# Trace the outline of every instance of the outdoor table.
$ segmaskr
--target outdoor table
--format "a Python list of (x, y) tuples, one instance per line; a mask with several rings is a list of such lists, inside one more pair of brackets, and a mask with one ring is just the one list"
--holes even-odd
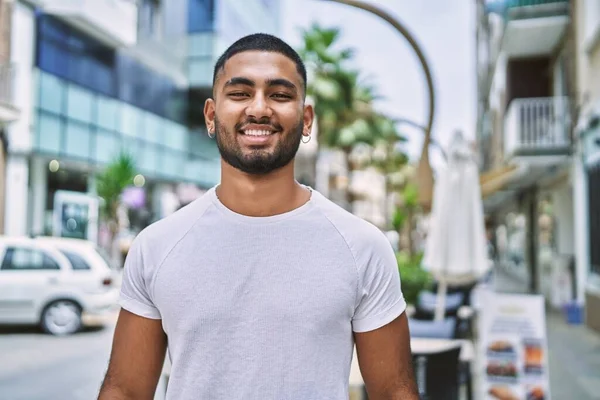
[[(444, 351), (459, 345), (461, 346), (461, 350), (459, 358), (460, 362), (467, 364), (467, 398), (472, 400), (473, 396), (471, 369), (471, 364), (475, 358), (475, 348), (473, 342), (469, 340), (459, 339), (442, 339), (420, 338), (411, 338), (411, 350), (412, 354), (420, 354), (425, 355)], [(355, 348), (351, 366), (349, 385), (351, 389), (355, 391), (364, 387), (364, 381), (360, 372), (356, 351)]]

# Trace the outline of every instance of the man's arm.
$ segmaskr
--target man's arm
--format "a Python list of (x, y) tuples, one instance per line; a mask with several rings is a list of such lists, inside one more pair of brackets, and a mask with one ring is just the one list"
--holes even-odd
[(360, 333), (355, 333), (355, 340), (359, 365), (366, 387), (368, 395), (370, 400), (419, 400), (418, 390), (413, 372), (408, 323), (406, 313), (402, 313), (399, 317), (390, 323), (376, 330)]
[(146, 400), (154, 398), (154, 396), (163, 365), (167, 346), (167, 339), (162, 327), (161, 320), (141, 317), (126, 310), (122, 309), (119, 315), (114, 336), (109, 366), (101, 388), (98, 400)]

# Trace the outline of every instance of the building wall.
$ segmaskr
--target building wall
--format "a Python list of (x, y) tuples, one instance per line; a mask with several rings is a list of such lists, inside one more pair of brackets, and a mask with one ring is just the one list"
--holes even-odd
[(32, 102), (32, 98), (35, 88), (33, 84), (34, 79), (33, 74), (35, 34), (35, 19), (34, 10), (26, 4), (16, 1), (13, 5), (11, 40), (11, 62), (16, 67), (14, 84), (16, 89), (14, 95), (15, 106), (20, 110), (20, 117), (17, 121), (10, 124), (7, 129), (9, 146), (9, 153), (7, 158), (6, 177), (7, 186), (5, 204), (5, 234), (14, 236), (27, 234), (29, 205), (28, 200), (29, 176), (28, 157), (31, 151)]
[[(600, 5), (597, 1), (591, 0), (573, 0), (574, 16), (576, 20), (575, 27), (575, 31), (577, 47), (577, 59), (576, 66), (577, 70), (578, 102), (583, 112), (592, 105), (592, 103), (600, 97), (600, 39), (598, 30), (600, 27)], [(593, 40), (594, 36), (595, 31), (595, 40)]]
[[(0, 0), (0, 65), (10, 62), (10, 39), (12, 10), (12, 2), (8, 2), (7, 0)], [(4, 127), (0, 125), (0, 235), (4, 233), (4, 213), (6, 189), (6, 158), (5, 149), (6, 145), (5, 140), (6, 139), (5, 134)]]
[[(39, 195), (42, 181), (47, 174), (48, 161), (54, 158), (62, 162), (75, 163), (86, 171), (94, 171), (111, 161), (121, 149), (130, 150), (136, 158), (139, 170), (150, 180), (165, 182), (189, 182), (208, 188), (218, 182), (220, 174), (218, 151), (214, 142), (207, 139), (204, 131), (187, 128), (187, 81), (184, 87), (151, 63), (144, 63), (149, 57), (142, 57), (135, 51), (153, 51), (154, 47), (147, 45), (136, 48), (114, 48), (102, 43), (61, 20), (37, 13), (25, 2), (15, 1), (12, 19), (13, 32), (11, 61), (16, 65), (16, 105), (21, 111), (21, 119), (8, 127), (9, 147), (7, 163), (7, 179), (11, 184), (4, 209), (8, 217), (3, 224), (7, 235), (23, 235), (34, 229), (38, 232), (43, 225), (46, 204)], [(183, 33), (187, 36), (187, 30), (163, 30), (169, 26), (163, 26), (158, 32), (175, 35)], [(167, 9), (171, 18), (186, 16), (180, 9)]]
[(600, 3), (593, 0), (573, 0), (574, 14), (576, 21), (575, 33), (577, 49), (576, 58), (578, 119), (576, 123), (578, 128), (576, 133), (580, 138), (573, 167), (577, 174), (577, 180), (574, 187), (575, 213), (575, 226), (577, 245), (576, 257), (579, 288), (578, 293), (578, 300), (585, 301), (586, 309), (586, 324), (600, 332), (600, 274), (592, 273), (591, 262), (591, 254), (597, 243), (591, 243), (590, 235), (592, 226), (596, 226), (600, 221), (590, 219), (596, 217), (597, 213), (592, 216), (591, 212), (596, 202), (591, 202), (589, 190), (590, 180), (589, 172), (591, 168), (597, 168), (600, 161), (600, 148), (595, 144), (600, 137), (600, 128), (590, 126), (591, 117), (600, 117)]
[(12, 2), (5, 0), (0, 0), (0, 63), (7, 62), (10, 58), (10, 40), (11, 24), (12, 6)]

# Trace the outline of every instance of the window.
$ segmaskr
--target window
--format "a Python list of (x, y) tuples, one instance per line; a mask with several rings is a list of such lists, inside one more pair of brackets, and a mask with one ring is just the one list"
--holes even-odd
[(62, 145), (61, 134), (62, 128), (60, 119), (54, 115), (41, 111), (40, 110), (36, 125), (37, 135), (37, 147), (39, 151), (55, 154), (59, 154)]
[[(180, 104), (183, 98), (174, 83), (166, 76), (157, 73), (123, 52), (106, 46), (72, 27), (66, 25), (51, 16), (41, 14), (38, 18), (39, 23), (36, 64), (49, 78), (42, 73), (40, 106), (55, 113), (70, 113), (86, 122), (91, 120), (94, 95), (98, 93), (121, 100), (135, 106), (172, 120), (180, 122), (184, 122), (184, 113)], [(63, 97), (64, 87), (58, 84), (56, 76), (88, 89), (95, 93), (70, 86), (68, 110), (64, 110)], [(198, 3), (208, 4), (212, 10), (212, 1), (193, 0)], [(107, 124), (114, 125), (114, 119)]]
[(31, 270), (59, 270), (60, 268), (56, 262), (42, 251), (32, 249), (16, 247), (9, 247), (6, 251), (2, 264), (1, 269), (6, 270), (24, 271)]
[(188, 7), (188, 33), (208, 31), (213, 29), (214, 21), (214, 0), (189, 0)]
[(64, 81), (52, 75), (44, 73), (41, 73), (39, 83), (39, 105), (43, 110), (51, 112), (55, 114), (60, 114), (63, 112), (65, 95), (66, 95), (66, 85)]
[(50, 16), (41, 14), (38, 19), (39, 33), (37, 51), (37, 66), (43, 70), (101, 93), (114, 96), (116, 79), (114, 72), (114, 61), (115, 51), (62, 23)]
[(141, 37), (155, 37), (158, 33), (157, 24), (157, 20), (159, 16), (159, 8), (157, 4), (153, 1), (149, 0), (143, 0), (139, 6), (138, 23), (138, 32)]
[(73, 270), (90, 270), (91, 268), (87, 262), (80, 256), (74, 253), (66, 251), (61, 251), (68, 259), (70, 262)]
[(92, 137), (92, 133), (89, 125), (80, 123), (75, 121), (69, 121), (66, 127), (66, 140), (61, 150), (66, 154), (75, 157), (86, 158), (90, 158), (90, 153)]

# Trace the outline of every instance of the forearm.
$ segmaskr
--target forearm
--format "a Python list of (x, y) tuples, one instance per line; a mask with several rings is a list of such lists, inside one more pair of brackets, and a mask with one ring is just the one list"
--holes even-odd
[(372, 382), (371, 385), (367, 385), (367, 390), (370, 400), (420, 400), (418, 386), (414, 376), (412, 365), (408, 364), (405, 368), (403, 368), (401, 373), (397, 374), (395, 378), (380, 380), (376, 382)]
[(396, 387), (376, 393), (372, 393), (371, 391), (367, 390), (369, 400), (420, 400), (418, 390), (415, 384), (414, 386)]
[(100, 391), (99, 395), (98, 400), (131, 400), (136, 398), (127, 394), (127, 392), (116, 386), (111, 386), (103, 385)]
[(142, 390), (138, 388), (132, 388), (125, 384), (117, 382), (107, 374), (102, 385), (99, 393), (98, 400), (149, 400), (153, 399), (155, 390)]

